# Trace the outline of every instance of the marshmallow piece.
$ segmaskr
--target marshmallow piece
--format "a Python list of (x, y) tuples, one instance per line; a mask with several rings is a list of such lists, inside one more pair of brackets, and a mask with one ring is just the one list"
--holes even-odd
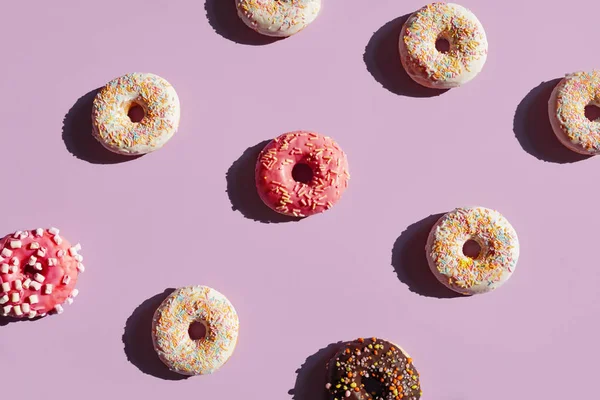
[(45, 281), (45, 277), (42, 275), (38, 273), (37, 272), (34, 276), (34, 280), (40, 283), (43, 283)]
[(0, 297), (0, 305), (2, 305), (8, 302), (9, 300), (9, 299), (8, 295), (3, 295), (5, 296)]
[(36, 281), (32, 281), (30, 284), (30, 288), (31, 288), (35, 291), (40, 290), (42, 284)]
[(22, 281), (18, 279), (14, 281), (14, 289), (17, 290), (21, 290), (22, 288)]
[(20, 305), (15, 305), (13, 309), (14, 313), (16, 316), (20, 316), (24, 314), (23, 313)]
[(3, 315), (5, 315), (5, 316), (9, 314), (12, 309), (12, 305), (8, 305), (3, 307)]
[(11, 295), (11, 301), (15, 303), (19, 301), (20, 299), (20, 294), (15, 292), (14, 291)]
[(10, 282), (4, 282), (3, 284), (2, 282), (1, 288), (3, 292), (7, 292), (10, 291)]
[(68, 275), (64, 275), (62, 280), (62, 284), (67, 285), (68, 285), (71, 279), (72, 278)]
[(33, 305), (33, 304), (37, 304), (39, 301), (39, 300), (38, 296), (34, 294), (29, 296), (29, 303)]
[(22, 242), (19, 240), (11, 240), (10, 243), (10, 247), (13, 249), (17, 249), (22, 247)]
[(54, 307), (54, 311), (55, 310), (57, 314), (62, 314), (64, 310), (62, 306), (61, 305), (57, 305)]
[(49, 258), (48, 261), (48, 265), (49, 267), (56, 266), (57, 264), (57, 259), (55, 258)]
[(40, 248), (40, 244), (37, 242), (32, 242), (30, 245), (30, 249), (35, 250)]
[(62, 242), (62, 238), (60, 236), (56, 235), (54, 236), (52, 237), (54, 238), (52, 238), (54, 242), (58, 245), (60, 245)]
[(65, 251), (61, 249), (57, 251), (57, 256), (58, 258), (62, 258), (65, 254)]
[(59, 229), (55, 228), (56, 227), (52, 227), (48, 229), (48, 232), (53, 235), (58, 235), (59, 233)]
[(33, 310), (29, 312), (28, 317), (28, 318), (32, 319), (32, 318), (36, 317), (37, 313), (35, 310)]
[(53, 289), (53, 285), (51, 284), (46, 284), (44, 290), (44, 294), (48, 295), (51, 294), (52, 294)]
[(13, 234), (13, 238), (17, 238), (18, 239), (22, 233), (22, 231), (17, 231)]
[(45, 249), (41, 248), (43, 249), (39, 249), (36, 254), (37, 254), (38, 257), (45, 257), (46, 253)]
[(83, 260), (83, 256), (79, 254), (75, 254), (74, 258), (79, 262), (82, 262)]
[(30, 304), (28, 303), (23, 303), (22, 305), (21, 303), (21, 308), (24, 313), (29, 313), (30, 311)]
[(4, 248), (1, 252), (0, 254), (4, 257), (11, 257), (12, 253), (12, 250), (8, 249), (9, 248)]
[(19, 239), (24, 240), (22, 239), (26, 239), (29, 235), (29, 232), (27, 231), (23, 231), (25, 232), (21, 232), (20, 236), (19, 234)]
[(14, 266), (16, 266), (20, 265), (20, 262), (18, 258), (17, 257), (13, 257), (11, 260), (11, 264)]
[(78, 263), (77, 268), (79, 272), (83, 273), (85, 271), (85, 267), (83, 263), (79, 262), (81, 263)]
[(72, 297), (68, 297), (66, 301), (68, 305), (69, 303), (69, 305), (73, 304), (74, 301)]
[(28, 261), (28, 265), (32, 266), (36, 264), (37, 258), (33, 255), (32, 254)]
[(35, 270), (42, 271), (43, 267), (42, 269), (42, 264), (40, 263), (35, 263), (34, 268)]
[(29, 289), (31, 283), (31, 279), (27, 278), (23, 283), (22, 285), (24, 289)]
[(1, 264), (0, 269), (0, 273), (6, 274), (9, 273), (9, 265), (4, 263), (5, 264)]
[(41, 228), (37, 228), (35, 231), (35, 235), (39, 237), (42, 237), (43, 236), (44, 230)]

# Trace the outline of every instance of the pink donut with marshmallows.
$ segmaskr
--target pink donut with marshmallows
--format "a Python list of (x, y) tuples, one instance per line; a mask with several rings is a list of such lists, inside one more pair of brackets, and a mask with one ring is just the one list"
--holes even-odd
[(84, 271), (83, 258), (79, 253), (82, 247), (78, 244), (73, 246), (59, 235), (59, 230), (55, 228), (46, 229), (39, 228), (31, 231), (19, 231), (0, 239), (0, 315), (16, 318), (28, 318), (43, 317), (50, 313), (61, 314), (65, 303), (70, 304), (79, 292), (75, 288), (79, 273)]
[(255, 172), (256, 184), (259, 196), (266, 205), (277, 212), (286, 215), (296, 217), (305, 217), (326, 211), (338, 202), (347, 187), (350, 176), (348, 170), (348, 163), (346, 155), (333, 139), (313, 132), (303, 131), (296, 131), (283, 134), (270, 142), (261, 152), (258, 159)]

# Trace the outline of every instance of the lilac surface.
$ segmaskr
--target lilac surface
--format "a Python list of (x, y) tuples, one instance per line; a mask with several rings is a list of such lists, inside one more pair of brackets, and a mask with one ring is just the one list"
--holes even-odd
[[(284, 41), (259, 40), (239, 26), (226, 0), (209, 2), (210, 22), (203, 1), (10, 1), (3, 6), (3, 52), (0, 106), (4, 177), (2, 232), (56, 225), (69, 240), (82, 242), (87, 270), (78, 284), (81, 294), (62, 316), (0, 326), (0, 374), (6, 399), (39, 392), (45, 399), (164, 398), (282, 399), (319, 400), (324, 380), (320, 364), (328, 344), (361, 336), (379, 336), (404, 346), (421, 374), (425, 400), (469, 400), (590, 398), (595, 391), (600, 275), (590, 251), (597, 248), (597, 159), (582, 160), (564, 152), (550, 133), (544, 103), (555, 80), (570, 72), (599, 67), (589, 39), (596, 34), (598, 5), (590, 1), (571, 0), (567, 10), (541, 1), (464, 1), (478, 16), (486, 30), (491, 49), (484, 71), (468, 85), (436, 96), (412, 86), (400, 69), (394, 46), (400, 18), (425, 4), (417, 1), (380, 0), (368, 7), (363, 0), (326, 0), (321, 16), (306, 31)], [(264, 224), (231, 209), (226, 172), (247, 149), (286, 131), (312, 129), (335, 138), (348, 155), (352, 180), (341, 202), (327, 213), (298, 222)], [(422, 244), (433, 215), (470, 204), (499, 209), (515, 227), (521, 240), (521, 259), (512, 280), (494, 293), (471, 298), (450, 298), (424, 271)], [(165, 289), (194, 284), (208, 285), (227, 295), (239, 312), (241, 327), (238, 348), (228, 363), (214, 375), (178, 380), (163, 371), (148, 348), (148, 317)], [(183, 104), (180, 131), (161, 151), (126, 162), (96, 152), (71, 137), (86, 135), (86, 108), (92, 95), (77, 100), (115, 77), (132, 71), (153, 72), (173, 83)], [(236, 207), (256, 200), (237, 198), (249, 173), (240, 162), (229, 186)], [(270, 219), (262, 210), (244, 210), (247, 216)], [(66, 113), (66, 140), (61, 140)]]

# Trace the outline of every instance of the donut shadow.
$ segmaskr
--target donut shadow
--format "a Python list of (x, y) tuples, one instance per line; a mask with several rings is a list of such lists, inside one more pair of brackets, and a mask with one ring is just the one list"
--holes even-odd
[(238, 44), (258, 46), (270, 44), (285, 38), (271, 37), (262, 35), (248, 27), (238, 16), (235, 0), (205, 0), (205, 9), (207, 18), (209, 23), (216, 33), (225, 38)]
[(548, 103), (553, 90), (561, 79), (554, 79), (549, 81), (543, 82), (528, 93), (517, 106), (513, 122), (513, 131), (522, 148), (528, 153), (538, 159), (543, 161), (562, 164), (577, 162), (590, 158), (591, 156), (579, 154), (572, 151), (565, 147), (558, 139), (554, 133), (550, 122), (548, 110)]
[(403, 25), (408, 19), (412, 13), (410, 13), (390, 21), (377, 30), (370, 39), (365, 49), (363, 60), (368, 71), (379, 84), (389, 91), (397, 95), (420, 98), (438, 96), (448, 91), (450, 89), (435, 89), (424, 87), (412, 80), (402, 65), (400, 58), (398, 46), (399, 40)]
[(130, 161), (141, 157), (141, 155), (133, 156), (127, 156), (114, 153), (103, 147), (92, 135), (92, 120), (91, 116), (94, 98), (100, 89), (95, 89), (78, 99), (65, 116), (63, 122), (62, 139), (68, 151), (77, 158), (95, 164), (115, 164)]
[(328, 400), (329, 398), (325, 386), (327, 382), (327, 362), (343, 347), (344, 341), (331, 344), (312, 355), (307, 358), (300, 368), (296, 370), (297, 378), (293, 389), (288, 390), (288, 394), (291, 395), (293, 400)]
[(429, 216), (407, 227), (396, 240), (393, 246), (391, 263), (400, 281), (407, 285), (410, 291), (425, 297), (445, 298), (468, 297), (453, 291), (447, 288), (439, 282), (430, 269), (427, 261), (425, 249), (429, 233), (439, 219), (444, 213)]
[(272, 140), (265, 140), (245, 150), (243, 154), (233, 163), (226, 173), (227, 189), (227, 193), (232, 206), (232, 211), (238, 211), (246, 218), (265, 223), (273, 223), (296, 222), (301, 220), (302, 218), (287, 216), (276, 212), (266, 206), (259, 196), (256, 188), (255, 177), (255, 168), (258, 157), (262, 149)]
[(12, 323), (23, 322), (34, 322), (39, 320), (43, 318), (43, 317), (28, 318), (18, 318), (6, 316), (0, 316), (0, 327), (5, 326)]
[(144, 373), (165, 380), (181, 380), (189, 378), (191, 376), (182, 375), (169, 370), (165, 364), (160, 360), (154, 348), (152, 340), (152, 322), (154, 313), (160, 305), (175, 289), (170, 288), (161, 293), (156, 295), (146, 300), (138, 306), (127, 320), (122, 338), (124, 345), (124, 351), (128, 361)]

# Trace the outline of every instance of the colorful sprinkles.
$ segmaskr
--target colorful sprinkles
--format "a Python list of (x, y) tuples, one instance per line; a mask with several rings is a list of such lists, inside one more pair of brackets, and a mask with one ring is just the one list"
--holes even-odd
[[(514, 229), (510, 224), (499, 212), (481, 207), (459, 208), (444, 215), (431, 230), (427, 245), (427, 256), (431, 270), (442, 283), (451, 289), (463, 294), (475, 294), (488, 292), (502, 285), (515, 270), (519, 254), (519, 244), (517, 235)], [(463, 244), (469, 240), (477, 241), (481, 249), (479, 255), (474, 259), (463, 254)]]
[[(347, 156), (331, 138), (307, 131), (298, 131), (284, 134), (275, 139), (264, 148), (259, 156), (256, 167), (256, 179), (257, 189), (262, 200), (272, 209), (282, 214), (297, 217), (304, 217), (319, 213), (329, 209), (337, 202), (348, 186), (349, 177)], [(306, 182), (296, 181), (293, 177), (293, 169), (298, 164), (305, 164), (312, 172), (312, 178)]]
[[(180, 113), (180, 107), (179, 100), (174, 88), (164, 79), (156, 75), (145, 73), (131, 73), (118, 78), (110, 82), (101, 89), (94, 100), (92, 113), (93, 125), (93, 134), (107, 149), (120, 154), (131, 155), (148, 153), (162, 147), (175, 133), (179, 125)], [(134, 123), (128, 116), (129, 109), (135, 105), (141, 106), (144, 110), (144, 116), (142, 120)]]
[(318, 16), (321, 6), (321, 0), (236, 0), (238, 14), (247, 26), (264, 35), (278, 37), (287, 37), (299, 32), (311, 23)]
[(594, 70), (590, 72), (579, 72), (568, 75), (557, 85), (551, 98), (555, 99), (549, 103), (550, 116), (554, 131), (561, 141), (574, 151), (586, 154), (600, 154), (600, 120), (590, 121), (585, 115), (585, 107), (589, 105), (600, 105), (600, 70)]
[(329, 362), (329, 380), (325, 387), (333, 400), (364, 400), (368, 399), (377, 400), (417, 400), (421, 398), (422, 392), (420, 387), (419, 374), (414, 366), (411, 358), (398, 346), (384, 340), (376, 338), (365, 339), (360, 338), (346, 344)]
[[(233, 306), (226, 297), (214, 289), (203, 286), (192, 286), (178, 289), (167, 298), (155, 312), (153, 322), (153, 339), (155, 349), (160, 358), (172, 371), (185, 375), (194, 375), (211, 374), (222, 366), (231, 356), (236, 346), (239, 328), (239, 322), (237, 314)], [(206, 336), (198, 340), (192, 340), (188, 332), (190, 325), (195, 322), (202, 322), (206, 328)]]
[[(431, 82), (433, 86), (445, 87), (445, 83), (450, 87), (457, 86), (471, 79), (480, 71), (487, 57), (488, 47), (487, 40), (484, 29), (474, 14), (462, 6), (451, 3), (436, 2), (428, 5), (415, 12), (406, 22), (400, 38), (400, 52), (403, 64), (410, 75), (417, 75), (417, 82)], [(441, 52), (436, 49), (436, 42), (439, 38), (447, 40), (450, 45), (448, 52)]]
[[(70, 304), (78, 292), (75, 286), (79, 273), (78, 269), (81, 246), (78, 244), (71, 249), (76, 249), (72, 254), (57, 260), (54, 255), (69, 248), (69, 243), (63, 239), (59, 245), (56, 240), (60, 231), (54, 227), (47, 230), (39, 228), (33, 231), (20, 231), (6, 236), (0, 240), (0, 247), (4, 250), (12, 247), (11, 259), (0, 257), (0, 302), (2, 315), (17, 318), (33, 318), (37, 316), (42, 317), (52, 312), (62, 311), (61, 304), (66, 303)], [(21, 245), (16, 245), (17, 240)]]

